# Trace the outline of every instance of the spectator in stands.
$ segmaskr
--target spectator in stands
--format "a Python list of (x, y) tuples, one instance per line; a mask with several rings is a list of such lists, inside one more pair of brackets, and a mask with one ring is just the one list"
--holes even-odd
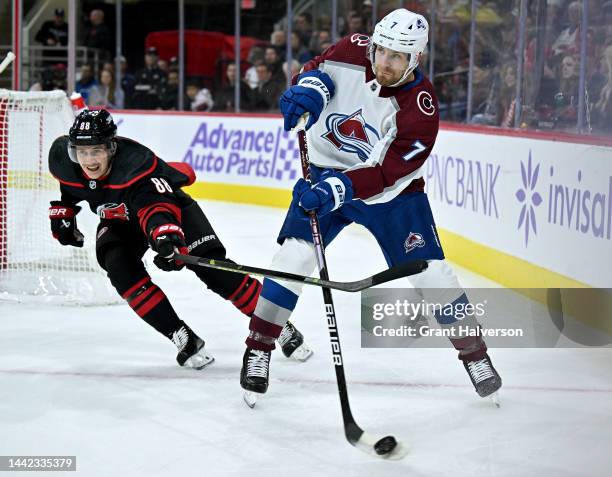
[(41, 71), (39, 80), (30, 86), (29, 91), (37, 92), (42, 91), (51, 91), (56, 89), (53, 80), (53, 72), (52, 68), (46, 68)]
[(559, 86), (554, 97), (555, 107), (556, 128), (572, 130), (575, 127), (577, 118), (577, 109), (579, 90), (578, 88), (579, 84), (578, 63), (575, 57), (571, 55), (566, 55), (563, 58), (559, 67)]
[(603, 71), (606, 77), (606, 81), (601, 90), (592, 109), (592, 122), (594, 129), (598, 132), (612, 133), (612, 43), (603, 51), (602, 60)]
[(160, 95), (162, 90), (165, 86), (167, 79), (166, 74), (157, 67), (158, 56), (156, 47), (148, 47), (145, 53), (145, 64), (144, 68), (138, 71), (135, 79), (134, 92), (131, 99), (131, 107), (138, 109), (146, 109), (148, 110), (160, 108)]
[(279, 56), (278, 51), (275, 46), (268, 46), (265, 50), (264, 61), (269, 67), (272, 73), (272, 76), (284, 81), (284, 75), (282, 71), (282, 63)]
[(66, 65), (59, 63), (53, 66), (43, 69), (40, 75), (40, 80), (35, 83), (30, 87), (29, 91), (41, 91), (62, 90), (66, 91), (67, 87), (66, 80)]
[(169, 65), (168, 61), (162, 59), (158, 59), (157, 62), (157, 67), (161, 70), (167, 75), (168, 75), (169, 71)]
[(87, 103), (92, 88), (97, 85), (93, 72), (92, 66), (88, 64), (81, 65), (80, 74), (80, 78), (76, 83), (75, 92), (80, 93), (86, 103)]
[(314, 57), (313, 56), (312, 53), (306, 48), (302, 42), (300, 36), (296, 32), (292, 32), (291, 39), (292, 50), (292, 54), (293, 58), (297, 59), (301, 64), (304, 64)]
[(110, 61), (105, 61), (107, 62), (104, 62), (101, 69), (103, 70), (106, 69), (110, 71), (113, 75), (115, 72), (115, 63)]
[(362, 23), (364, 27), (363, 33), (370, 35), (373, 33), (372, 22), (372, 12), (373, 14), (372, 0), (363, 0), (362, 7), (361, 5), (360, 15), (362, 19)]
[(313, 41), (311, 41), (311, 51), (314, 56), (320, 55), (324, 50), (323, 45), (327, 44), (331, 44), (331, 33), (326, 30), (322, 30), (317, 32), (317, 34), (313, 37)]
[[(236, 67), (235, 63), (228, 63), (225, 70), (225, 80), (222, 86), (215, 91), (214, 102), (214, 111), (218, 111), (231, 112), (235, 111), (235, 83), (237, 78)], [(253, 94), (251, 88), (243, 79), (240, 88), (240, 109), (248, 111), (252, 109), (251, 103)]]
[[(166, 83), (162, 90), (161, 94), (160, 103), (161, 109), (168, 110), (178, 110), (179, 79), (179, 75), (178, 71), (170, 70)], [(190, 109), (191, 105), (191, 100), (184, 94), (183, 107), (185, 109)]]
[(102, 107), (106, 109), (124, 109), (124, 93), (122, 89), (116, 86), (114, 74), (111, 70), (103, 69), (100, 74), (99, 84), (95, 86), (91, 89), (87, 103), (90, 107)]
[[(52, 20), (45, 21), (35, 36), (35, 40), (45, 47), (54, 47), (67, 46), (68, 40), (68, 26), (64, 19), (65, 14), (63, 8), (56, 8), (54, 11), (54, 16)], [(59, 61), (65, 61), (66, 55), (66, 51), (43, 51), (43, 55), (46, 59), (45, 64), (56, 63)]]
[(270, 111), (277, 110), (279, 98), (286, 87), (285, 83), (277, 78), (272, 78), (272, 72), (268, 65), (264, 64), (260, 64), (257, 68), (257, 72), (259, 81), (256, 89), (252, 91), (253, 95), (252, 106), (253, 111)]
[(174, 71), (178, 72), (179, 70), (179, 65), (178, 58), (175, 56), (174, 56), (170, 58), (168, 67), (169, 71), (170, 72)]
[[(294, 59), (293, 58), (292, 63), (291, 73), (288, 72), (288, 67), (287, 62), (284, 62), (282, 67), (285, 78), (285, 85), (287, 81), (287, 77), (290, 81), (295, 75), (299, 74), (302, 65), (296, 60)], [(291, 75), (289, 78), (289, 74)]]
[(497, 111), (498, 124), (502, 127), (509, 128), (514, 126), (514, 117), (516, 105), (516, 68), (515, 64), (511, 63), (503, 66), (501, 76), (501, 83)]
[(577, 54), (579, 51), (579, 34), (582, 9), (581, 3), (577, 1), (574, 1), (569, 4), (567, 9), (568, 17), (568, 27), (561, 31), (561, 32), (552, 45), (552, 52), (553, 56), (558, 57), (562, 55), (568, 55)]
[(295, 18), (293, 31), (297, 33), (300, 38), (301, 42), (305, 45), (309, 45), (313, 32), (313, 22), (312, 15), (308, 12), (303, 12), (298, 15)]
[(286, 47), (286, 35), (285, 31), (281, 30), (276, 30), (271, 33), (270, 40), (270, 45), (277, 47), (279, 51), (283, 51)]
[(363, 20), (359, 13), (353, 10), (347, 15), (346, 28), (343, 36), (351, 35), (355, 33), (365, 33), (365, 30)]
[(67, 91), (67, 68), (66, 64), (62, 63), (57, 63), (52, 67), (54, 88), (55, 89)]
[(315, 33), (313, 34), (318, 34), (319, 32), (324, 31), (331, 32), (332, 30), (332, 23), (331, 18), (329, 15), (323, 14), (318, 17), (316, 24), (317, 28), (317, 29)]
[(252, 66), (248, 68), (245, 74), (245, 79), (251, 89), (255, 89), (259, 82), (259, 80), (256, 69), (258, 65), (264, 64), (265, 60), (265, 56), (264, 49), (260, 46), (256, 45), (251, 48), (247, 60)]
[(110, 54), (112, 41), (111, 32), (104, 22), (105, 20), (105, 15), (103, 11), (99, 9), (93, 9), (89, 15), (89, 27), (87, 28), (84, 45), (89, 48), (96, 48)]
[(210, 91), (206, 88), (202, 88), (199, 81), (195, 79), (190, 79), (187, 84), (186, 90), (186, 94), (190, 102), (190, 107), (191, 111), (197, 111), (201, 112), (210, 111), (214, 106), (214, 102)]
[(134, 90), (135, 80), (135, 76), (128, 71), (128, 66), (126, 58), (124, 56), (120, 56), (119, 61), (120, 59), (121, 88), (124, 93), (124, 108), (131, 108), (131, 100)]

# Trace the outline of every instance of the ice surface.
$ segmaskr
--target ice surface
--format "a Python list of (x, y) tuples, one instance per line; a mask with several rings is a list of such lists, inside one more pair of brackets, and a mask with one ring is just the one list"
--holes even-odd
[[(174, 346), (146, 325), (126, 306), (76, 308), (0, 303), (0, 455), (77, 455), (77, 476), (106, 476), (370, 476), (609, 476), (612, 468), (612, 350), (608, 349), (496, 349), (490, 354), (504, 381), (501, 410), (477, 396), (453, 349), (360, 349), (359, 294), (334, 293), (352, 409), (357, 422), (369, 432), (380, 436), (392, 434), (412, 447), (408, 456), (401, 462), (387, 462), (363, 454), (345, 442), (320, 290), (307, 287), (292, 318), (316, 353), (306, 364), (287, 361), (279, 351), (273, 354), (270, 389), (253, 410), (244, 405), (238, 380), (248, 320), (208, 290), (188, 271), (167, 274), (151, 269), (155, 282), (165, 290), (181, 317), (207, 341), (207, 348), (216, 358), (215, 363), (200, 372), (177, 367)], [(284, 216), (280, 210), (203, 201), (205, 210), (234, 261), (267, 267), (276, 248), (275, 236)], [(328, 249), (329, 269), (333, 280), (355, 280), (384, 269), (384, 261), (373, 240), (356, 226), (346, 230)], [(476, 275), (458, 269), (465, 286), (496, 286)]]

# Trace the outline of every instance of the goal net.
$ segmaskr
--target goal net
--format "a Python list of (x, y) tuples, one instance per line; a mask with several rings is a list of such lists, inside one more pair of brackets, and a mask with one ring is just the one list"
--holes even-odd
[(53, 141), (59, 136), (66, 134), (74, 119), (71, 104), (63, 91), (40, 92), (18, 92), (0, 89), (0, 300), (37, 301), (60, 304), (97, 305), (119, 303), (120, 299), (96, 261), (95, 252), (95, 233), (97, 220), (85, 203), (77, 218), (78, 226), (85, 236), (84, 248), (63, 246), (52, 237), (48, 215), (49, 202), (60, 198), (58, 182), (48, 172), (48, 152)]

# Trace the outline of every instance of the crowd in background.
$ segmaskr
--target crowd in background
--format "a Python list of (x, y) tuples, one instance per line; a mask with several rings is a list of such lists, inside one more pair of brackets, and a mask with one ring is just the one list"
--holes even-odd
[[(581, 94), (585, 105), (584, 115), (586, 130), (598, 134), (612, 134), (612, 0), (588, 0), (588, 19), (584, 87), (579, 89), (583, 4), (575, 0), (551, 0), (529, 1), (526, 17), (521, 84), (520, 116), (517, 120), (517, 53), (519, 34), (519, 0), (495, 0), (478, 2), (473, 59), (471, 108), (467, 107), (470, 53), (471, 2), (467, 0), (439, 0), (430, 36), (435, 34), (435, 50), (426, 52), (421, 62), (422, 71), (427, 75), (433, 58), (434, 86), (439, 98), (441, 119), (495, 126), (564, 131), (575, 131)], [(292, 60), (289, 66), (286, 61), (287, 33), (282, 21), (271, 29), (269, 36), (253, 47), (238, 72), (232, 59), (219, 58), (215, 78), (186, 78), (184, 91), (180, 93), (177, 58), (161, 59), (154, 47), (144, 50), (144, 67), (132, 72), (125, 59), (121, 58), (121, 84), (115, 84), (115, 62), (81, 66), (75, 90), (81, 93), (89, 105), (114, 108), (157, 109), (169, 110), (177, 109), (179, 94), (183, 94), (184, 109), (195, 111), (234, 111), (234, 84), (240, 82), (240, 110), (245, 111), (268, 112), (277, 111), (279, 97), (285, 88), (290, 75), (295, 75), (306, 62), (320, 54), (332, 44), (330, 15), (312, 16), (307, 10), (293, 17), (291, 38)], [(372, 34), (372, 0), (360, 0), (338, 20), (338, 38), (355, 33)], [(91, 10), (85, 40), (87, 46), (108, 51), (110, 60), (110, 34), (100, 10)], [(35, 38), (43, 45), (66, 45), (67, 36), (62, 9), (57, 9), (53, 20), (46, 23)], [(66, 67), (62, 62), (48, 66), (32, 89), (66, 89)], [(404, 1), (404, 6), (431, 18), (430, 1)], [(398, 5), (378, 9), (378, 19)]]

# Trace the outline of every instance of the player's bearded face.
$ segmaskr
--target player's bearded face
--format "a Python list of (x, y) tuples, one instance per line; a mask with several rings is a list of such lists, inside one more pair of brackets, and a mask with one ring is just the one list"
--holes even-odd
[(377, 45), (375, 52), (375, 61), (374, 68), (377, 82), (382, 86), (391, 86), (399, 81), (408, 67), (408, 57), (406, 53), (399, 52)]
[(76, 153), (79, 164), (87, 176), (92, 179), (97, 179), (105, 175), (108, 171), (110, 163), (110, 153), (105, 145), (96, 145), (92, 146), (76, 146)]

